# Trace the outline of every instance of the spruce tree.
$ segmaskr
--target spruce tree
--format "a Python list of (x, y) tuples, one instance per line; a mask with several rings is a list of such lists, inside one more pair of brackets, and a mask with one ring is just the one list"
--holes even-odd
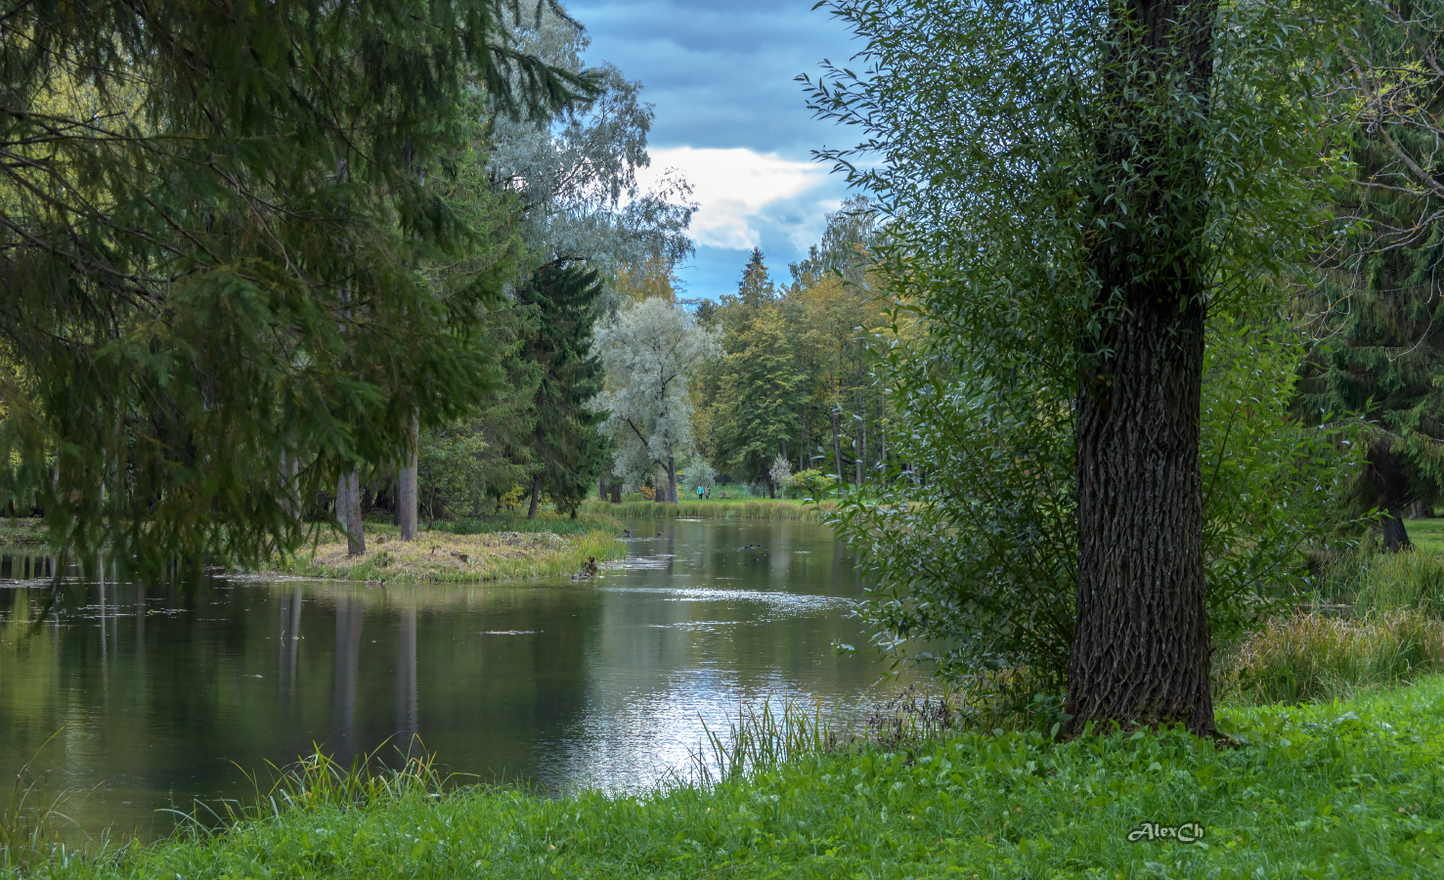
[(558, 507), (575, 516), (577, 507), (604, 466), (607, 449), (597, 428), (605, 416), (590, 409), (587, 404), (603, 390), (603, 367), (592, 351), (592, 339), (602, 287), (595, 271), (563, 263), (541, 267), (517, 293), (518, 304), (534, 311), (533, 322), (519, 356), (534, 365), (540, 376), (532, 401), (533, 427), (525, 441), (533, 463), (529, 518), (535, 518), (541, 493), (545, 492)]
[(465, 97), (481, 88), (498, 113), (532, 108), (546, 117), (592, 87), (587, 78), (556, 70), (515, 50), (500, 0), (339, 4), (311, 0), (281, 5), (89, 2), (55, 4), (8, 1), (0, 21), (5, 104), (0, 143), (13, 159), (0, 165), (0, 347), (6, 368), (0, 384), (0, 437), (9, 454), (0, 488), (21, 508), (39, 504), (56, 542), (88, 553), (105, 544), (118, 559), (155, 563), (174, 555), (255, 560), (301, 541), (305, 503), (361, 463), (395, 461), (408, 454), (410, 428), (461, 415), (481, 399), (491, 354), (476, 345), (479, 309), (502, 291), (496, 271), (461, 278), (440, 295), (418, 267), (490, 247), (489, 230), (468, 227), (433, 185), (467, 120)]
[(1410, 62), (1422, 53), (1434, 57), (1444, 45), (1437, 3), (1384, 3), (1367, 10), (1352, 93), (1359, 108), (1351, 154), (1355, 179), (1339, 192), (1336, 212), (1342, 223), (1324, 283), (1307, 302), (1309, 327), (1317, 341), (1303, 365), (1299, 398), (1301, 415), (1310, 418), (1347, 413), (1360, 414), (1369, 427), (1366, 465), (1354, 488), (1359, 505), (1382, 513), (1384, 547), (1395, 551), (1412, 546), (1403, 520), (1412, 505), (1432, 508), (1444, 486), (1444, 298), (1440, 297), (1438, 268), (1444, 257), (1444, 232), (1435, 219), (1444, 208), (1444, 193), (1436, 181), (1444, 171), (1440, 155), (1444, 134), (1436, 120), (1444, 105), (1438, 89), (1440, 75)]

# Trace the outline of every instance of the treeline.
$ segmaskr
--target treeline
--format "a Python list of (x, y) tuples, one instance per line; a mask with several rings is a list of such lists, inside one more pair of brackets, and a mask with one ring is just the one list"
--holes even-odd
[(878, 480), (887, 475), (890, 427), (896, 423), (885, 383), (879, 372), (879, 346), (886, 346), (891, 332), (893, 302), (872, 260), (877, 221), (865, 198), (856, 197), (830, 216), (821, 243), (810, 248), (807, 259), (790, 265), (790, 281), (775, 283), (759, 249), (752, 252), (736, 293), (697, 305), (698, 322), (719, 333), (723, 354), (698, 370), (694, 391), (699, 419), (699, 455), (724, 479), (760, 485), (773, 498), (799, 482), (796, 477), (808, 472), (851, 487)]

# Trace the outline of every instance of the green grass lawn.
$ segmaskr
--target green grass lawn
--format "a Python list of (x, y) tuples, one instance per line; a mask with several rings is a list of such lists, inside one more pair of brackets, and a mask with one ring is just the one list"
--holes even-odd
[[(799, 757), (708, 789), (684, 786), (645, 797), (611, 797), (589, 792), (551, 800), (506, 788), (475, 788), (440, 796), (421, 785), (397, 785), (365, 806), (298, 805), (246, 822), (226, 833), (129, 849), (113, 855), (44, 862), (35, 876), (78, 878), (459, 878), (906, 878), (911, 877), (1022, 878), (1436, 878), (1444, 876), (1444, 677), (1339, 705), (1220, 709), (1220, 721), (1239, 746), (1223, 749), (1180, 733), (1086, 736), (1058, 745), (1032, 733), (972, 734), (887, 753), (876, 750)], [(1130, 839), (1143, 823), (1203, 828), (1198, 841)]]
[(1436, 553), (1444, 553), (1444, 518), (1407, 520), (1405, 524), (1411, 540), (1420, 550)]

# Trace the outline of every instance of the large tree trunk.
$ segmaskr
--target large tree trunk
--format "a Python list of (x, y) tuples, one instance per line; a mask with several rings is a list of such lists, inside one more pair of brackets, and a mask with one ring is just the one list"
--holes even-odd
[(355, 469), (341, 476), (338, 485), (336, 505), (336, 514), (347, 534), (348, 556), (357, 556), (365, 553), (365, 547), (359, 487), (359, 473)]
[[(1113, 115), (1100, 123), (1098, 179), (1111, 184), (1096, 213), (1121, 222), (1105, 224), (1093, 258), (1101, 287), (1092, 317), (1103, 329), (1096, 336), (1080, 330), (1081, 371), (1075, 440), (1079, 552), (1075, 631), (1068, 667), (1069, 730), (1078, 731), (1088, 722), (1117, 722), (1125, 727), (1182, 722), (1197, 735), (1215, 733), (1209, 677), (1211, 648), (1206, 612), (1202, 544), (1202, 493), (1198, 446), (1205, 318), (1205, 258), (1200, 241), (1208, 210), (1200, 112), (1207, 113), (1216, 2), (1134, 2), (1112, 4), (1114, 52), (1104, 59), (1105, 100)], [(1172, 92), (1158, 80), (1172, 76)]]
[(670, 453), (667, 459), (666, 468), (666, 476), (667, 500), (671, 503), (678, 503), (677, 474), (674, 457)]
[(1410, 482), (1401, 462), (1391, 449), (1392, 440), (1381, 432), (1371, 443), (1368, 449), (1364, 475), (1365, 491), (1373, 493), (1377, 508), (1385, 512), (1381, 525), (1385, 550), (1392, 552), (1413, 549), (1402, 515), (1413, 501)]
[(413, 540), (417, 531), (418, 517), (418, 493), (419, 473), (418, 466), (419, 424), (414, 417), (410, 428), (409, 445), (410, 450), (408, 460), (398, 467), (398, 487), (395, 520), (400, 532), (400, 540), (405, 541)]
[(528, 514), (528, 519), (535, 520), (538, 508), (541, 483), (541, 475), (538, 473), (533, 476), (530, 503)]

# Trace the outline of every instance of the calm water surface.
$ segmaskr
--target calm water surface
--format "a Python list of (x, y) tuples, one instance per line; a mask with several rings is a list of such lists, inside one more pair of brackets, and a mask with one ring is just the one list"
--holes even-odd
[(253, 790), (243, 771), (287, 764), (317, 747), (343, 758), (419, 738), (448, 770), (493, 779), (523, 780), (552, 793), (583, 786), (642, 791), (669, 773), (685, 773), (707, 726), (724, 731), (742, 703), (796, 699), (844, 708), (869, 698), (880, 669), (859, 658), (834, 655), (832, 641), (858, 642), (860, 624), (848, 615), (862, 588), (847, 552), (819, 525), (793, 522), (643, 521), (632, 524), (646, 537), (628, 542), (629, 556), (592, 582), (551, 579), (499, 584), (371, 587), (320, 581), (253, 582), (215, 579), (189, 589), (77, 582), (63, 586), (59, 613), (45, 614), (50, 587), (23, 580), (27, 563), (14, 554), (0, 584), (0, 770), (8, 780), (26, 762), (49, 772), (48, 789), (78, 791), (66, 809), (83, 827), (154, 836), (173, 826), (166, 808), (245, 795)]

